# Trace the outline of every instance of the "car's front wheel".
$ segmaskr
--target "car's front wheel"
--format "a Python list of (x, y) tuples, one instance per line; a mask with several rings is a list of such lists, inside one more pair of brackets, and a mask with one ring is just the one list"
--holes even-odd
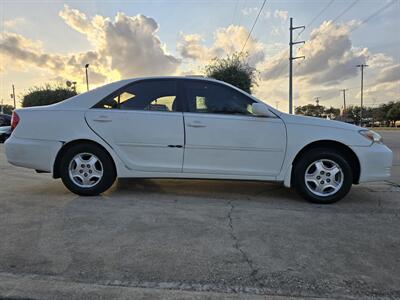
[(327, 148), (315, 148), (305, 153), (294, 165), (292, 181), (294, 187), (299, 194), (304, 198), (315, 203), (325, 204), (335, 202), (343, 198), (349, 191), (352, 185), (353, 179), (351, 168), (345, 156), (339, 152), (331, 150)]
[(67, 149), (62, 157), (60, 165), (60, 172), (61, 178), (65, 186), (71, 191), (76, 194), (86, 196), (92, 196), (97, 195), (107, 190), (112, 185), (116, 178), (116, 174), (114, 166), (110, 156), (101, 148), (92, 144), (78, 144)]

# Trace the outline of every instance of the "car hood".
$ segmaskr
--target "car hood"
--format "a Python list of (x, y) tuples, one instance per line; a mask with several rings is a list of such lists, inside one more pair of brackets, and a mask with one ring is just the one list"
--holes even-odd
[(344, 122), (324, 119), (316, 117), (303, 116), (299, 115), (292, 115), (283, 113), (280, 116), (286, 124), (293, 124), (313, 126), (320, 127), (327, 127), (346, 130), (357, 131), (358, 131), (364, 128), (355, 125), (346, 123)]

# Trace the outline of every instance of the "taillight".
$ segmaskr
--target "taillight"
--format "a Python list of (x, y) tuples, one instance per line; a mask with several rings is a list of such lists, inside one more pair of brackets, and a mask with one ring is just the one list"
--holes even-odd
[(14, 130), (17, 126), (20, 120), (19, 116), (18, 115), (15, 111), (12, 112), (11, 125), (11, 130)]

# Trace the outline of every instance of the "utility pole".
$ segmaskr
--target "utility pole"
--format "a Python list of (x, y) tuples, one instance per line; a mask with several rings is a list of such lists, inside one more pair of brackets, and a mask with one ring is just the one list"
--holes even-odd
[(343, 110), (342, 115), (345, 115), (346, 113), (346, 89), (342, 89), (341, 91), (343, 92)]
[(12, 86), (13, 93), (12, 93), (14, 105), (14, 109), (16, 109), (16, 103), (15, 92), (15, 88), (13, 83)]
[(5, 113), (4, 112), (3, 107), (4, 100), (2, 97), (1, 102), (1, 114)]
[(363, 118), (363, 78), (364, 68), (369, 66), (365, 64), (360, 64), (356, 66), (361, 68), (361, 97), (360, 114), (360, 126), (362, 126)]
[(314, 100), (315, 98), (316, 106), (316, 112), (318, 117), (321, 117), (321, 114), (319, 112), (319, 105), (320, 99), (319, 101), (320, 97), (315, 97)]
[(89, 91), (89, 87), (88, 74), (88, 70), (89, 64), (86, 64), (85, 67), (86, 77), (87, 91)]
[(279, 105), (280, 101), (276, 101), (275, 104), (276, 102), (276, 109), (280, 108), (279, 107)]
[(303, 26), (293, 27), (293, 19), (291, 16), (290, 21), (290, 26), (289, 30), (290, 32), (289, 53), (289, 114), (293, 114), (293, 90), (292, 86), (293, 68), (293, 60), (301, 58), (305, 59), (305, 56), (293, 57), (293, 45), (303, 43), (304, 45), (305, 41), (297, 41), (293, 42), (293, 31), (299, 29), (305, 29), (305, 26)]

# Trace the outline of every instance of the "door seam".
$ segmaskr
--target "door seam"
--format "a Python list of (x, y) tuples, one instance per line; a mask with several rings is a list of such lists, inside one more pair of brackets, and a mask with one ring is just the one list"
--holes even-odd
[(186, 134), (185, 119), (184, 112), (182, 112), (183, 129), (184, 135), (183, 153), (182, 161), (181, 172), (182, 174), (183, 172), (184, 165), (185, 159), (186, 143)]

